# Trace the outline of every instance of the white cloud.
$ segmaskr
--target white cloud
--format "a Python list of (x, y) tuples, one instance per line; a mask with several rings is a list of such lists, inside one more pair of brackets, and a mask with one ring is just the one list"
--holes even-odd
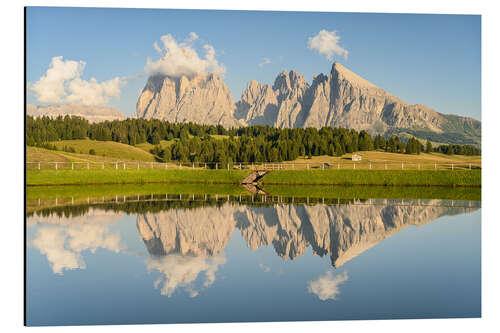
[(348, 51), (339, 45), (340, 38), (336, 30), (330, 31), (325, 30), (321, 30), (318, 34), (313, 37), (309, 37), (308, 42), (308, 49), (313, 50), (317, 52), (321, 55), (325, 55), (328, 61), (332, 61), (335, 55), (343, 57), (347, 59), (348, 55)]
[(204, 75), (208, 73), (213, 73), (222, 76), (225, 72), (224, 64), (220, 64), (216, 58), (216, 53), (214, 47), (208, 44), (202, 45), (205, 53), (204, 57), (200, 57), (194, 46), (194, 42), (199, 39), (197, 33), (191, 32), (185, 40), (181, 42), (176, 41), (174, 37), (170, 34), (165, 35), (161, 37), (161, 46), (156, 41), (153, 45), (155, 49), (162, 57), (156, 61), (147, 58), (145, 70), (149, 75), (161, 74), (173, 77), (179, 77), (183, 76), (192, 77), (196, 75)]
[(201, 272), (205, 271), (205, 279), (202, 285), (205, 288), (211, 286), (215, 281), (215, 274), (219, 267), (219, 265), (223, 265), (227, 260), (221, 254), (211, 258), (200, 256), (197, 257), (177, 254), (167, 255), (168, 256), (147, 259), (146, 264), (149, 271), (154, 269), (158, 271), (162, 274), (154, 283), (154, 288), (160, 288), (161, 295), (165, 295), (171, 297), (176, 289), (183, 289), (188, 293), (190, 297), (196, 297), (200, 290), (196, 290), (195, 281)]
[(271, 59), (266, 57), (263, 58), (261, 63), (258, 64), (259, 68), (261, 68), (266, 65), (269, 64), (271, 64)]
[(38, 102), (43, 103), (74, 103), (90, 105), (102, 105), (107, 103), (111, 97), (119, 97), (121, 88), (128, 82), (125, 78), (116, 77), (110, 80), (98, 82), (94, 77), (87, 81), (81, 78), (82, 73), (86, 65), (84, 61), (63, 60), (63, 56), (52, 57), (49, 67), (45, 75), (29, 87), (36, 95)]
[(330, 299), (335, 300), (339, 293), (340, 295), (339, 285), (348, 280), (347, 272), (345, 270), (342, 274), (334, 275), (332, 271), (328, 271), (325, 275), (319, 276), (316, 280), (308, 282), (308, 286), (307, 288), (309, 292), (315, 294), (320, 300), (324, 301)]

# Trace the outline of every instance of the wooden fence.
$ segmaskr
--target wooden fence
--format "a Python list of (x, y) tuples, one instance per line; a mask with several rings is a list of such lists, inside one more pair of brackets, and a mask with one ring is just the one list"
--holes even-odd
[(90, 161), (83, 162), (69, 161), (58, 161), (56, 162), (26, 162), (26, 166), (28, 170), (68, 170), (101, 169), (126, 170), (155, 169), (209, 169), (216, 170), (220, 169), (233, 170), (329, 170), (333, 169), (344, 170), (348, 169), (355, 170), (466, 170), (481, 169), (481, 163), (476, 162), (472, 163), (465, 162), (455, 163), (399, 162), (390, 161), (384, 162), (275, 162), (243, 163), (223, 163), (181, 162), (169, 162), (165, 163), (157, 162), (131, 161), (100, 162)]

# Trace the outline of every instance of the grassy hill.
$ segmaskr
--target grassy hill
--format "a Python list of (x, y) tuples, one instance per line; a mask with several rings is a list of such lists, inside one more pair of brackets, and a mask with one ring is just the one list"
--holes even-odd
[(147, 151), (133, 146), (111, 141), (97, 141), (87, 139), (83, 140), (66, 140), (51, 142), (54, 145), (61, 151), (62, 151), (64, 147), (73, 148), (78, 154), (88, 155), (91, 148), (95, 151), (95, 156), (100, 156), (109, 157), (121, 160), (153, 161), (155, 161), (154, 156)]

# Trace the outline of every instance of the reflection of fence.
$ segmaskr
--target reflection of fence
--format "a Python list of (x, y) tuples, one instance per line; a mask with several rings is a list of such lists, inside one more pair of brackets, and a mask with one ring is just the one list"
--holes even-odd
[(335, 205), (371, 205), (394, 206), (415, 206), (440, 207), (481, 208), (481, 201), (455, 200), (411, 199), (348, 199), (316, 197), (292, 197), (265, 195), (240, 195), (236, 196), (232, 195), (204, 194), (138, 194), (136, 195), (119, 195), (103, 197), (89, 197), (76, 200), (72, 197), (47, 199), (30, 199), (26, 201), (27, 207), (32, 209), (52, 207), (60, 207), (78, 205), (122, 204), (127, 203), (152, 202), (198, 202), (217, 203), (232, 202), (242, 204), (263, 204), (267, 205), (280, 204), (297, 204), (314, 205), (318, 204)]
[(216, 170), (220, 169), (233, 170), (330, 170), (334, 169), (343, 170), (445, 170), (466, 170), (481, 169), (481, 162), (438, 163), (418, 162), (394, 162), (390, 161), (384, 162), (287, 162), (232, 163), (214, 163), (192, 162), (168, 162), (164, 163), (156, 162), (130, 161), (100, 162), (91, 161), (81, 162), (60, 161), (56, 162), (27, 162), (27, 170), (66, 170), (99, 169), (129, 170), (138, 169), (211, 169)]

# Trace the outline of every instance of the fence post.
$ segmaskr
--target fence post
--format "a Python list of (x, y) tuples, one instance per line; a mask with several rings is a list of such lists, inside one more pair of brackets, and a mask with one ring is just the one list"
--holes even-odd
[(370, 171), (372, 169), (372, 165), (370, 161), (369, 166)]
[(435, 163), (435, 170), (437, 170), (437, 163)]
[(454, 166), (452, 162), (451, 166), (451, 170), (454, 170)]
[(218, 170), (218, 163), (215, 164), (215, 169)]
[(88, 161), (87, 166), (88, 171), (90, 168), (90, 163)]
[(58, 162), (55, 162), (55, 170), (58, 170)]
[(404, 164), (402, 162), (401, 167), (403, 171), (404, 168)]
[(204, 164), (204, 169), (208, 168), (207, 167), (207, 163)]
[(356, 164), (354, 162), (353, 164), (353, 169), (357, 168), (356, 167)]
[(118, 168), (118, 164), (119, 163), (115, 162), (115, 167), (116, 171)]
[(240, 162), (239, 167), (239, 169), (242, 170), (242, 164)]
[(309, 171), (309, 163), (307, 163), (307, 168)]
[(72, 167), (72, 170), (74, 170), (74, 162), (71, 163)]
[(340, 163), (338, 163), (338, 168), (336, 169), (340, 169)]
[(126, 170), (126, 164), (124, 161), (123, 165), (123, 169)]
[(40, 170), (40, 162), (38, 162), (38, 170)]

